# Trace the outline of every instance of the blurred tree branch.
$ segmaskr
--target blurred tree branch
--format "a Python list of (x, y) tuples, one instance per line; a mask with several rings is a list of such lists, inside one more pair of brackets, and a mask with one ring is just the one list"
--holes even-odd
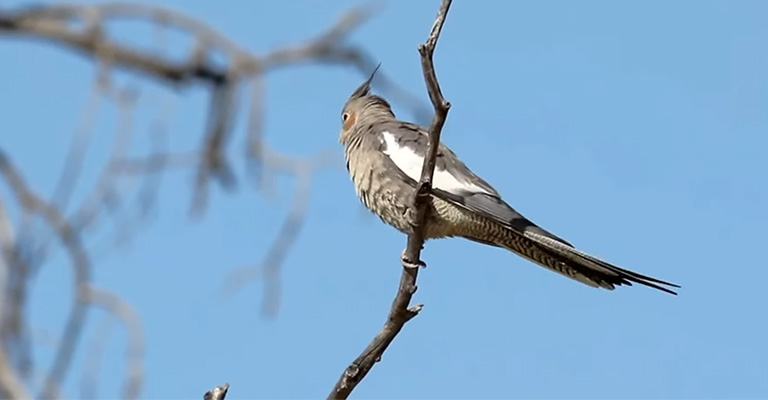
[[(31, 398), (30, 392), (38, 391), (41, 398), (60, 397), (91, 307), (102, 309), (122, 323), (128, 333), (127, 367), (123, 398), (139, 398), (143, 382), (143, 333), (139, 317), (129, 304), (104, 288), (97, 288), (91, 280), (93, 264), (88, 243), (94, 228), (110, 216), (116, 237), (126, 239), (134, 234), (154, 202), (163, 172), (177, 168), (194, 168), (196, 178), (190, 201), (190, 216), (201, 217), (206, 212), (211, 182), (231, 191), (239, 181), (226, 152), (234, 136), (234, 122), (240, 114), (248, 114), (245, 155), (252, 177), (262, 191), (272, 174), (285, 174), (295, 177), (294, 201), (284, 223), (263, 260), (255, 266), (236, 270), (225, 282), (230, 291), (251, 279), (264, 278), (265, 286), (262, 308), (265, 314), (276, 314), (280, 304), (279, 276), (281, 265), (296, 239), (306, 215), (313, 172), (330, 164), (325, 153), (303, 158), (277, 151), (264, 140), (262, 129), (265, 100), (264, 75), (273, 70), (306, 63), (351, 66), (365, 74), (377, 63), (363, 48), (346, 42), (350, 34), (374, 14), (373, 6), (358, 7), (343, 14), (332, 26), (309, 40), (262, 54), (250, 52), (204, 23), (175, 10), (149, 4), (127, 3), (99, 4), (46, 4), (9, 9), (0, 5), (0, 36), (43, 41), (91, 58), (97, 67), (90, 95), (82, 113), (51, 200), (35, 191), (11, 157), (0, 147), (0, 179), (10, 191), (10, 199), (0, 199), (0, 397)], [(158, 117), (151, 132), (154, 145), (151, 154), (133, 155), (128, 151), (134, 138), (132, 121), (140, 94), (136, 89), (118, 87), (111, 75), (118, 70), (131, 72), (142, 78), (176, 89), (197, 85), (209, 89), (208, 117), (199, 139), (199, 148), (183, 151), (165, 149), (165, 114)], [(27, 306), (33, 277), (57, 249), (66, 252), (73, 267), (74, 285), (72, 304), (52, 363), (39, 388), (32, 384), (34, 367)], [(115, 105), (120, 113), (109, 158), (83, 201), (70, 207), (74, 185), (81, 179), (83, 163), (94, 128), (94, 121), (104, 101)], [(183, 57), (173, 57), (164, 49), (136, 47), (110, 34), (107, 26), (121, 20), (133, 20), (150, 25), (159, 33), (171, 31), (184, 33), (193, 44)], [(381, 75), (376, 84), (396, 101), (413, 110), (419, 120), (430, 114), (417, 98)], [(83, 377), (81, 391), (95, 396), (95, 375)], [(224, 399), (228, 385), (205, 395)], [(20, 211), (19, 221), (14, 223), (5, 204)], [(91, 365), (98, 365), (100, 346), (93, 347)], [(84, 374), (95, 374), (96, 369), (86, 370)]]

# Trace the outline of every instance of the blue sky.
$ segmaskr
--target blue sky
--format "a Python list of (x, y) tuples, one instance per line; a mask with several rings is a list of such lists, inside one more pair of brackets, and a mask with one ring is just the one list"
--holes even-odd
[[(683, 285), (676, 298), (641, 287), (595, 290), (558, 276), (505, 251), (459, 240), (429, 242), (423, 256), (429, 267), (421, 273), (416, 301), (426, 304), (421, 314), (410, 323), (352, 396), (371, 399), (510, 398), (768, 398), (768, 325), (765, 314), (767, 269), (761, 254), (768, 220), (768, 161), (763, 155), (768, 142), (768, 3), (759, 1), (612, 1), (474, 2), (455, 1), (434, 59), (445, 97), (454, 104), (442, 137), (474, 171), (493, 184), (514, 207), (536, 222), (587, 251), (625, 267)], [(406, 238), (363, 210), (344, 171), (338, 139), (340, 108), (363, 77), (347, 67), (300, 66), (269, 74), (265, 134), (274, 147), (296, 156), (332, 150), (337, 164), (314, 177), (309, 218), (283, 270), (283, 301), (278, 317), (265, 320), (259, 313), (262, 285), (256, 281), (225, 300), (216, 295), (230, 270), (256, 262), (263, 256), (289, 206), (291, 180), (279, 180), (274, 199), (265, 198), (244, 180), (235, 196), (214, 190), (208, 215), (197, 223), (186, 220), (193, 175), (188, 171), (166, 175), (154, 222), (126, 246), (98, 254), (95, 281), (128, 299), (141, 314), (147, 336), (145, 398), (196, 398), (216, 384), (231, 382), (230, 398), (323, 398), (347, 364), (361, 351), (383, 323), (400, 275), (398, 259)], [(93, 66), (84, 58), (48, 45), (3, 39), (0, 43), (0, 109), (4, 110), (0, 146), (21, 166), (36, 189), (51, 193), (93, 74)], [(163, 3), (201, 19), (256, 53), (303, 40), (324, 29), (357, 1), (289, 1), (224, 3), (176, 0)], [(416, 46), (425, 40), (439, 1), (392, 1), (350, 39), (371, 51), (391, 77), (427, 101)], [(172, 104), (169, 146), (185, 150), (197, 145), (205, 115), (206, 93), (200, 88), (175, 93), (135, 77), (119, 75), (120, 82), (132, 82), (142, 90), (135, 132), (147, 132), (161, 102)], [(31, 311), (34, 330), (54, 333), (64, 317), (71, 285), (67, 260), (60, 256), (45, 265), (35, 283)], [(125, 336), (117, 329), (108, 343), (99, 394), (106, 399), (119, 396)], [(96, 124), (94, 150), (85, 164), (85, 182), (94, 177), (114, 131), (116, 111), (107, 105)], [(242, 129), (230, 148), (242, 178)], [(93, 312), (83, 343), (91, 341), (104, 314)], [(82, 354), (67, 386), (69, 397), (76, 398)], [(42, 369), (52, 352), (41, 339), (37, 354)], [(408, 110), (395, 107), (399, 117), (411, 119)], [(140, 140), (134, 154), (148, 150)]]

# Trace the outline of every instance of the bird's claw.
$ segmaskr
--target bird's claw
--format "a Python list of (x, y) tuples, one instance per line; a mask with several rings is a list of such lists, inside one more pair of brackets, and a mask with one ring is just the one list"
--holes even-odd
[(401, 255), (401, 262), (404, 267), (409, 268), (425, 268), (427, 267), (426, 263), (420, 260), (418, 260), (415, 262), (409, 259), (405, 254), (405, 252), (404, 251)]

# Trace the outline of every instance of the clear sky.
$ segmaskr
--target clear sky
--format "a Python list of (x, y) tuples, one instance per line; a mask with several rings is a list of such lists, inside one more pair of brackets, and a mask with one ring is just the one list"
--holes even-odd
[[(408, 325), (352, 396), (366, 399), (513, 398), (768, 398), (768, 328), (765, 245), (768, 222), (768, 35), (768, 1), (471, 1), (455, 0), (436, 54), (437, 73), (446, 97), (453, 105), (442, 137), (474, 171), (491, 183), (523, 214), (586, 251), (629, 268), (683, 285), (677, 298), (638, 286), (610, 291), (592, 289), (556, 275), (507, 252), (456, 239), (427, 243), (416, 301), (426, 304), (421, 314)], [(336, 157), (335, 167), (315, 176), (308, 220), (283, 270), (283, 304), (276, 319), (263, 319), (258, 312), (263, 288), (257, 280), (226, 300), (215, 296), (230, 271), (261, 259), (288, 208), (291, 180), (280, 181), (275, 198), (268, 201), (243, 180), (238, 193), (229, 197), (216, 188), (208, 214), (199, 222), (187, 221), (192, 172), (166, 175), (155, 221), (128, 245), (96, 257), (96, 282), (128, 299), (140, 312), (147, 332), (145, 398), (197, 398), (216, 384), (231, 382), (230, 398), (324, 398), (345, 366), (362, 350), (384, 321), (401, 274), (398, 259), (406, 238), (366, 212), (354, 195), (338, 142), (341, 105), (364, 77), (350, 68), (302, 66), (269, 74), (266, 135), (272, 146), (295, 155), (329, 149)], [(23, 169), (37, 189), (50, 194), (93, 76), (92, 64), (80, 57), (45, 44), (12, 41), (0, 39), (0, 109), (2, 113), (0, 145)], [(228, 2), (177, 0), (163, 3), (198, 17), (254, 52), (304, 40), (327, 27), (356, 0)], [(351, 38), (368, 48), (391, 77), (427, 101), (416, 46), (427, 38), (439, 1), (389, 1), (384, 10)], [(177, 94), (129, 76), (143, 92), (136, 132), (147, 131), (159, 100), (171, 99), (170, 145), (178, 150), (197, 146), (205, 115), (206, 93), (198, 88)], [(69, 267), (62, 256), (46, 264), (36, 280), (31, 307), (35, 329), (47, 333), (61, 324), (70, 294)], [(108, 344), (99, 395), (112, 398), (119, 395), (125, 336), (117, 329)], [(107, 107), (97, 124), (98, 150), (86, 163), (86, 175), (92, 178), (114, 130), (115, 110)], [(243, 130), (230, 147), (242, 178)], [(83, 343), (92, 339), (104, 314), (94, 312)], [(50, 360), (50, 350), (40, 338), (37, 360)], [(67, 386), (69, 398), (78, 398), (76, 373)], [(398, 108), (398, 117), (413, 118), (406, 109)]]

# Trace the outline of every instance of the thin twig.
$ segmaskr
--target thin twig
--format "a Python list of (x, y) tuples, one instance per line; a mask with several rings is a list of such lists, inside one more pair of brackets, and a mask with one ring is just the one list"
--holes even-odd
[(10, 362), (7, 357), (4, 346), (0, 346), (0, 398), (5, 398), (17, 400), (33, 399), (31, 395), (27, 390), (13, 369)]
[(296, 170), (292, 172), (296, 178), (294, 199), (289, 212), (262, 262), (257, 265), (238, 268), (229, 273), (222, 287), (222, 294), (231, 295), (256, 278), (264, 278), (264, 291), (261, 312), (262, 316), (273, 317), (277, 314), (281, 303), (280, 269), (296, 240), (305, 220), (309, 205), (312, 173), (316, 166), (324, 161), (324, 157), (318, 156), (313, 161), (296, 165)]
[(327, 398), (332, 399), (346, 399), (360, 382), (380, 359), (388, 347), (407, 322), (418, 314), (424, 305), (418, 304), (408, 307), (417, 288), (416, 282), (419, 269), (407, 266), (405, 260), (418, 261), (424, 242), (424, 232), (426, 225), (431, 186), (440, 139), (441, 131), (451, 105), (443, 97), (434, 71), (433, 56), (436, 45), (452, 0), (443, 0), (441, 4), (427, 41), (418, 47), (426, 84), (435, 112), (429, 132), (429, 141), (420, 179), (416, 189), (414, 198), (415, 218), (413, 233), (409, 235), (406, 248), (403, 254), (403, 269), (397, 293), (389, 312), (387, 322), (362, 353), (346, 369)]
[(79, 398), (86, 399), (94, 399), (98, 398), (97, 394), (100, 374), (102, 367), (101, 363), (111, 334), (117, 322), (109, 316), (102, 319), (95, 331), (93, 340), (89, 343), (83, 365), (83, 371), (81, 377)]
[[(0, 290), (6, 290), (6, 288), (9, 272), (14, 263), (13, 250), (15, 246), (14, 232), (14, 228), (6, 211), (2, 198), (0, 198)], [(5, 316), (6, 296), (0, 292), (0, 322)], [(0, 340), (2, 340), (2, 336), (0, 333)]]
[(85, 159), (85, 153), (88, 147), (96, 118), (99, 112), (104, 88), (100, 80), (95, 79), (89, 94), (87, 104), (82, 111), (78, 125), (66, 156), (66, 160), (62, 169), (54, 190), (51, 202), (58, 207), (66, 212), (70, 199), (81, 173), (83, 163)]
[[(31, 395), (27, 390), (14, 369), (6, 353), (4, 344), (0, 342), (0, 398), (18, 399), (21, 400), (32, 399)], [(3, 240), (0, 244), (4, 247), (10, 243), (11, 232), (5, 232), (8, 228), (4, 226), (0, 226), (0, 240)], [(0, 200), (0, 224), (5, 225), (6, 216), (2, 202)], [(10, 263), (6, 263), (0, 259), (0, 274), (4, 274), (6, 268), (10, 268)], [(0, 299), (0, 305), (4, 304), (4, 299)], [(2, 282), (4, 288), (5, 282)]]
[(111, 292), (89, 285), (87, 291), (87, 301), (94, 305), (102, 307), (119, 320), (124, 325), (128, 338), (128, 347), (126, 353), (126, 374), (123, 392), (123, 399), (135, 399), (139, 397), (144, 379), (144, 335), (142, 326), (138, 314), (133, 307), (129, 305), (126, 301)]

